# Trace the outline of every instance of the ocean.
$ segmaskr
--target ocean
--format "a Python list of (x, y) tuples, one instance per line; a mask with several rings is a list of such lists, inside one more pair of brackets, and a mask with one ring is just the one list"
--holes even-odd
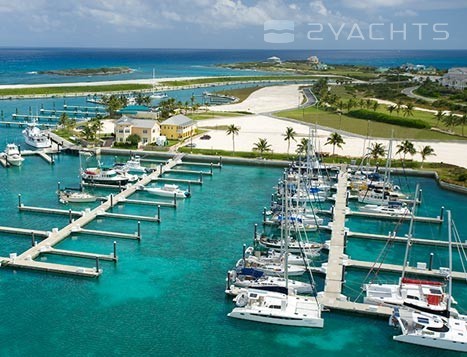
[[(189, 76), (252, 75), (261, 75), (262, 73), (251, 71), (242, 71), (216, 67), (217, 64), (221, 64), (252, 61), (262, 61), (273, 55), (285, 60), (304, 60), (311, 55), (316, 55), (324, 62), (330, 64), (351, 64), (381, 66), (387, 67), (398, 66), (407, 62), (445, 69), (452, 67), (467, 66), (467, 50), (445, 50), (441, 51), (421, 50), (312, 50), (202, 50), (180, 49), (102, 49), (67, 48), (0, 48), (0, 84), (22, 84), (45, 83), (152, 78), (153, 67), (157, 78)], [(77, 77), (68, 77), (55, 75), (37, 74), (39, 71), (78, 68), (97, 68), (112, 66), (126, 66), (132, 68), (135, 72), (127, 74), (107, 76)]]

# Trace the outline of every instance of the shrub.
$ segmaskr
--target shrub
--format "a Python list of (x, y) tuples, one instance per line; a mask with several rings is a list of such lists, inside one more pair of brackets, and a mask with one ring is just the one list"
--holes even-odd
[(423, 120), (408, 118), (399, 117), (390, 115), (384, 113), (376, 112), (362, 109), (350, 111), (347, 115), (351, 117), (379, 122), (401, 126), (406, 127), (414, 128), (418, 128), (423, 129), (431, 126)]

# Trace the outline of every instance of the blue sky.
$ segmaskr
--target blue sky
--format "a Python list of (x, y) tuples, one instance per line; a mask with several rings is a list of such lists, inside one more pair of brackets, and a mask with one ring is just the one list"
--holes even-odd
[[(467, 49), (465, 35), (467, 28), (467, 0), (314, 0), (310, 1), (298, 0), (287, 1), (282, 0), (124, 0), (0, 0), (0, 16), (1, 46), (48, 47), (192, 48), (205, 48), (352, 49)], [(286, 20), (295, 22), (294, 41), (286, 44), (271, 44), (264, 41), (264, 22), (269, 20)]]

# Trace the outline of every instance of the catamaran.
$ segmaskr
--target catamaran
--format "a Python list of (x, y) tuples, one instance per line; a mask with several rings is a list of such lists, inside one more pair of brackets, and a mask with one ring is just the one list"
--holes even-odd
[(451, 316), (450, 312), (452, 297), (451, 299), (452, 285), (452, 228), (451, 211), (446, 212), (448, 216), (449, 254), (449, 269), (448, 282), (449, 292), (447, 304), (447, 316), (441, 316), (407, 309), (400, 307), (395, 308), (389, 322), (390, 326), (396, 326), (400, 327), (402, 334), (393, 337), (394, 340), (402, 342), (436, 348), (463, 352), (467, 352), (467, 319), (462, 319)]

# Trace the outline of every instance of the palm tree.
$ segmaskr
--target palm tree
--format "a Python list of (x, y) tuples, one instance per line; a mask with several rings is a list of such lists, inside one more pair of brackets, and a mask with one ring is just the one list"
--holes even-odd
[(389, 113), (392, 114), (395, 109), (396, 111), (396, 105), (388, 105), (387, 108), (386, 108)]
[(345, 105), (345, 103), (341, 100), (340, 99), (337, 103), (337, 108), (341, 111), (344, 109)]
[(372, 101), (373, 102), (371, 99), (367, 99), (365, 103), (365, 105), (366, 109), (370, 109), (372, 105)]
[(464, 127), (467, 123), (467, 114), (465, 114), (461, 117), (458, 117), (457, 124), (457, 125), (461, 125), (462, 132), (462, 136), (464, 136)]
[(359, 101), (359, 106), (362, 110), (365, 106), (365, 99), (361, 98)]
[(423, 165), (425, 160), (427, 156), (432, 156), (437, 155), (434, 153), (434, 149), (431, 146), (427, 145), (428, 146), (421, 147), (419, 152), (422, 158), (422, 161), (421, 168), (423, 168)]
[(296, 141), (295, 137), (296, 133), (294, 129), (291, 127), (287, 127), (284, 136), (285, 137), (284, 140), (287, 141), (288, 144), (287, 149), (287, 155), (289, 155), (290, 146), (290, 142), (291, 140)]
[(346, 105), (348, 113), (355, 105), (355, 103), (353, 99), (351, 98), (347, 101)]
[(434, 115), (437, 120), (436, 126), (438, 127), (439, 126), (439, 122), (443, 119), (444, 115), (444, 112), (440, 110), (436, 112), (435, 115)]
[(226, 132), (227, 135), (232, 135), (232, 139), (233, 151), (231, 152), (235, 153), (235, 135), (238, 135), (240, 128), (234, 124), (232, 124), (227, 127)]
[(397, 145), (397, 149), (398, 149), (396, 153), (397, 154), (403, 153), (403, 161), (405, 161), (406, 155), (409, 154), (412, 156), (416, 154), (416, 150), (413, 143), (408, 140), (406, 140)]
[(337, 146), (342, 149), (342, 144), (345, 144), (345, 142), (342, 137), (341, 135), (336, 132), (332, 133), (331, 133), (326, 142), (325, 145), (329, 145), (328, 144), (333, 146), (333, 152), (332, 154), (334, 157), (335, 153), (335, 146)]
[(380, 157), (382, 157), (385, 155), (386, 151), (384, 145), (381, 143), (372, 143), (371, 147), (369, 149), (369, 154), (372, 158), (376, 160)]
[(378, 109), (379, 105), (380, 104), (376, 101), (374, 101), (372, 107), (373, 111), (376, 111)]
[(413, 116), (413, 112), (414, 106), (412, 103), (409, 103), (405, 106), (403, 116)]
[(452, 130), (455, 125), (456, 125), (458, 120), (457, 116), (452, 113), (448, 114), (450, 115), (444, 116), (443, 121), (443, 122), (447, 128)]
[(403, 104), (402, 100), (399, 99), (396, 104), (396, 111), (399, 115), (401, 109), (402, 109)]
[(296, 152), (297, 154), (301, 154), (306, 153), (307, 149), (308, 149), (309, 139), (307, 138), (302, 138), (300, 142), (297, 146)]
[(253, 151), (259, 151), (262, 156), (264, 152), (268, 152), (271, 151), (271, 145), (268, 143), (266, 138), (259, 138), (257, 143), (254, 143)]

